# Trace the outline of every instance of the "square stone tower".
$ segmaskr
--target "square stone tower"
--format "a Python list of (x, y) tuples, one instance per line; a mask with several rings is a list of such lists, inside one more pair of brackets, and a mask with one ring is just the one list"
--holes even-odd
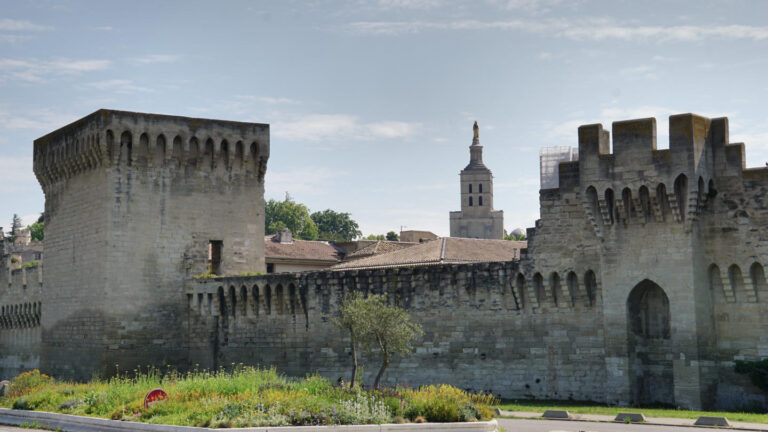
[(456, 237), (490, 239), (502, 239), (504, 234), (503, 223), (503, 211), (493, 210), (493, 174), (484, 164), (482, 158), (482, 147), (479, 142), (479, 128), (475, 121), (473, 142), (470, 148), (470, 162), (460, 173), (460, 183), (461, 211), (450, 212), (450, 237)]
[(269, 152), (269, 125), (106, 110), (101, 110), (34, 141), (34, 170), (46, 198), (46, 258), (44, 267), (45, 293), (42, 308), (43, 348), (40, 367), (46, 372), (77, 379), (129, 369), (139, 365), (189, 364), (189, 347), (182, 324), (187, 312), (183, 280), (205, 272), (233, 275), (247, 271), (264, 271), (264, 180)]

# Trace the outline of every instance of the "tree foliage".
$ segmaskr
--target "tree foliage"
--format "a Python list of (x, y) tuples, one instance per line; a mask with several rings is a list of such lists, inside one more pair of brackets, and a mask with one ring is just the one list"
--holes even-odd
[(749, 376), (752, 383), (764, 392), (768, 394), (768, 358), (757, 361), (748, 361), (736, 360), (734, 369), (737, 373), (746, 374)]
[(31, 239), (33, 241), (44, 241), (44, 222), (37, 222), (27, 227), (30, 231)]
[(284, 228), (290, 229), (295, 238), (306, 240), (316, 240), (318, 236), (317, 226), (310, 216), (309, 209), (303, 204), (294, 202), (287, 193), (286, 198), (282, 201), (271, 199), (265, 203), (265, 234), (274, 234)]
[(377, 240), (384, 241), (386, 238), (384, 234), (369, 234), (369, 235), (363, 238), (363, 240)]
[(409, 355), (412, 350), (411, 342), (423, 333), (421, 326), (412, 320), (409, 314), (402, 308), (395, 306), (389, 306), (386, 302), (386, 297), (382, 295), (370, 295), (366, 297), (359, 293), (354, 293), (342, 301), (341, 316), (336, 320), (337, 326), (350, 332), (353, 356), (353, 383), (357, 368), (357, 343), (369, 351), (376, 347), (381, 357), (381, 365), (373, 384), (374, 388), (378, 386), (385, 371), (389, 365), (392, 357), (396, 355)]
[(515, 235), (514, 233), (510, 233), (510, 234), (504, 236), (502, 240), (519, 241), (524, 241), (526, 240), (526, 236), (525, 234)]
[[(17, 236), (23, 228), (22, 221), (18, 214), (13, 214), (12, 223), (9, 235), (5, 240), (13, 242)], [(2, 237), (2, 233), (0, 233), (0, 237)]]
[(386, 235), (386, 240), (391, 241), (399, 241), (399, 234), (393, 231), (389, 231)]
[(331, 241), (349, 241), (362, 235), (357, 222), (351, 219), (350, 213), (337, 212), (330, 209), (322, 211), (318, 211), (311, 214), (312, 221), (316, 224), (318, 232), (318, 238), (322, 240)]

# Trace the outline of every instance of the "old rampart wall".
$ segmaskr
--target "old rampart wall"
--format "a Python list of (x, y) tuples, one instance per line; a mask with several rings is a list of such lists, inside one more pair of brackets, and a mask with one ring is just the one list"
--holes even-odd
[(43, 297), (42, 270), (41, 266), (29, 267), (9, 271), (7, 266), (3, 266), (0, 270), (0, 379), (11, 377), (23, 371), (39, 367), (41, 342), (41, 314)]
[[(348, 379), (351, 365), (347, 334), (336, 328), (330, 319), (337, 315), (340, 301), (352, 291), (386, 294), (390, 303), (402, 306), (423, 326), (425, 333), (416, 343), (413, 356), (395, 359), (385, 377), (386, 383), (416, 385), (442, 382), (477, 391), (487, 391), (506, 397), (570, 398), (602, 400), (605, 368), (599, 282), (589, 286), (582, 283), (582, 275), (595, 273), (591, 268), (572, 268), (579, 282), (572, 277), (568, 300), (555, 305), (548, 297), (537, 298), (534, 287), (521, 282), (531, 278), (520, 272), (518, 264), (511, 262), (340, 272), (323, 271), (295, 274), (191, 280), (187, 284), (187, 297), (190, 358), (202, 367), (219, 367), (239, 363), (275, 366), (282, 372), (300, 376), (314, 371), (333, 380)], [(365, 380), (369, 385), (379, 366), (376, 356), (367, 356), (364, 363)]]

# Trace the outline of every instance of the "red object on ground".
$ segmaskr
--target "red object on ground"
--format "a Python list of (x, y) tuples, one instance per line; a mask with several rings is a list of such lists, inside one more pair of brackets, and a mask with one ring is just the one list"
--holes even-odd
[(145, 397), (144, 405), (145, 409), (146, 409), (158, 402), (166, 400), (168, 396), (166, 392), (159, 388), (151, 390)]

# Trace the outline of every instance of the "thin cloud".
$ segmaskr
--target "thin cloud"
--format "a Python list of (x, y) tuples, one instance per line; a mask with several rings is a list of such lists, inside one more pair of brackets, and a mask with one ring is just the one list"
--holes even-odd
[(0, 43), (8, 43), (13, 44), (21, 41), (30, 39), (30, 36), (20, 35), (4, 34), (0, 34)]
[(0, 193), (7, 194), (17, 192), (20, 190), (30, 190), (37, 186), (37, 181), (33, 173), (32, 166), (32, 157), (28, 156), (14, 157), (0, 156)]
[(54, 27), (37, 24), (26, 20), (18, 20), (10, 19), (4, 18), (6, 19), (0, 19), (0, 31), (39, 31), (52, 30)]
[(50, 61), (43, 61), (32, 59), (24, 60), (5, 58), (0, 58), (0, 81), (13, 80), (18, 80), (30, 82), (44, 82), (55, 77), (69, 75), (74, 75), (107, 69), (111, 64), (110, 60), (88, 59), (83, 60), (63, 59), (58, 59)]
[(273, 121), (271, 130), (275, 137), (283, 139), (301, 141), (313, 141), (351, 139), (403, 138), (414, 134), (421, 129), (421, 124), (417, 123), (393, 121), (362, 122), (355, 116), (344, 114), (310, 114), (297, 116), (286, 120)]
[(180, 55), (156, 54), (152, 55), (148, 55), (140, 57), (134, 58), (134, 61), (141, 64), (169, 63), (175, 62), (181, 59), (183, 57)]
[[(342, 172), (324, 167), (308, 166), (306, 167), (298, 167), (285, 170), (268, 170), (265, 179), (265, 194), (270, 197), (281, 198), (287, 192), (294, 196), (298, 194), (318, 194), (327, 192), (333, 190), (332, 185), (335, 179), (345, 174)], [(306, 180), (311, 178), (311, 182)]]
[(381, 8), (388, 9), (400, 8), (403, 9), (429, 9), (434, 8), (440, 5), (440, 0), (379, 0), (378, 4)]
[(122, 94), (143, 93), (149, 93), (155, 91), (152, 89), (135, 85), (131, 80), (117, 79), (112, 80), (98, 81), (96, 82), (88, 83), (87, 86), (98, 90), (107, 91), (111, 91)]
[(517, 31), (534, 34), (549, 35), (561, 38), (582, 41), (623, 40), (627, 41), (688, 42), (713, 39), (728, 40), (747, 40), (760, 41), (768, 39), (768, 26), (730, 25), (642, 26), (616, 22), (606, 19), (589, 19), (578, 22), (562, 19), (532, 20), (517, 19), (502, 21), (460, 20), (445, 22), (421, 21), (362, 21), (350, 23), (347, 28), (355, 33), (392, 36), (420, 33), (427, 31)]
[(78, 116), (66, 114), (48, 109), (27, 110), (23, 111), (16, 109), (10, 109), (6, 106), (0, 106), (0, 128), (8, 130), (31, 130), (41, 132), (48, 132), (59, 128), (76, 120)]
[(273, 105), (287, 105), (300, 104), (300, 102), (296, 100), (284, 97), (272, 97), (264, 96), (244, 95), (240, 95), (236, 98), (245, 101), (260, 102), (258, 103)]
[(561, 4), (563, 0), (493, 0), (490, 2), (506, 10), (523, 11), (533, 13), (547, 12), (554, 6)]

